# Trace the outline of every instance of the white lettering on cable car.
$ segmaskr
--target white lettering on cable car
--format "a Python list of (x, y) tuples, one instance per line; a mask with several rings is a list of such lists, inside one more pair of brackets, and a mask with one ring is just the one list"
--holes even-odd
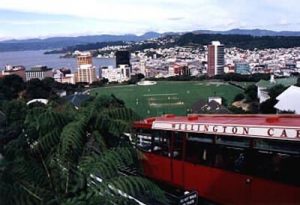
[(161, 130), (167, 130), (187, 132), (203, 133), (212, 134), (229, 135), (261, 137), (272, 138), (278, 138), (291, 139), (300, 140), (300, 127), (296, 128), (292, 128), (276, 126), (276, 127), (257, 126), (253, 125), (253, 126), (229, 125), (212, 124), (190, 123), (166, 122), (161, 122), (153, 122), (152, 129)]

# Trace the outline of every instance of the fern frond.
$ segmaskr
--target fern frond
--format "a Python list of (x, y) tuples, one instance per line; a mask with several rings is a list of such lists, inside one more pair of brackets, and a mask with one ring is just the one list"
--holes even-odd
[(105, 195), (112, 202), (116, 203), (116, 199), (118, 202), (118, 204), (137, 204), (133, 198), (141, 200), (153, 199), (155, 202), (155, 204), (168, 204), (168, 201), (163, 192), (159, 187), (147, 179), (141, 177), (129, 176), (120, 176), (122, 177), (117, 177), (101, 181), (103, 182), (95, 181), (91, 188), (93, 192)]
[(131, 176), (126, 176), (124, 177), (120, 177), (109, 180), (106, 183), (113, 185), (113, 187), (119, 190), (120, 190), (128, 195), (132, 196), (139, 199), (144, 199), (149, 198), (157, 200), (158, 203), (159, 201), (159, 204), (165, 204), (169, 203), (165, 196), (163, 191), (157, 186), (154, 183), (147, 179), (141, 177)]
[(28, 192), (26, 191), (18, 184), (2, 183), (1, 181), (0, 186), (0, 205), (18, 205), (18, 204), (22, 205), (35, 204), (39, 204), (40, 200), (35, 199), (37, 198), (32, 198), (29, 194), (28, 196)]
[(129, 123), (122, 120), (112, 120), (110, 121), (109, 122), (109, 129), (108, 127), (109, 133), (110, 133), (115, 136), (119, 136), (123, 134), (125, 132), (129, 132), (130, 128), (129, 124), (127, 124)]
[(81, 155), (86, 139), (86, 134), (85, 132), (86, 122), (83, 120), (79, 121), (72, 122), (65, 126), (61, 134), (60, 145), (59, 150), (61, 157), (64, 157), (61, 159), (79, 159), (77, 158)]
[(27, 116), (25, 121), (25, 125), (28, 127), (34, 127), (37, 132), (42, 136), (46, 134), (54, 128), (61, 129), (67, 124), (70, 120), (67, 116), (62, 113), (59, 113), (52, 110), (52, 108), (48, 108), (47, 110), (35, 109), (31, 110)]
[(28, 146), (28, 144), (24, 136), (22, 135), (15, 139), (10, 141), (5, 147), (4, 153), (5, 157), (9, 159), (13, 159), (17, 157), (18, 156), (22, 156), (24, 151), (24, 147)]
[(51, 151), (51, 150), (56, 149), (56, 145), (59, 143), (60, 139), (60, 137), (61, 129), (54, 128), (46, 134), (42, 136), (41, 136), (35, 141), (31, 147), (33, 153), (37, 153), (41, 152), (43, 155), (47, 155), (52, 152)]
[(96, 141), (99, 147), (99, 148), (101, 151), (102, 152), (107, 150), (107, 147), (103, 137), (99, 132), (100, 131), (94, 131), (92, 134), (92, 139), (93, 137)]
[(96, 175), (100, 175), (101, 178), (108, 178), (120, 175), (118, 173), (118, 172), (120, 168), (124, 167), (128, 167), (133, 165), (136, 164), (134, 153), (131, 148), (125, 147), (121, 148), (120, 146), (119, 148), (115, 148), (104, 152), (99, 156), (100, 155), (89, 156), (82, 159), (79, 165), (83, 172)]
[(110, 120), (108, 115), (101, 113), (97, 114), (99, 113), (94, 113), (93, 117), (90, 118), (90, 123), (94, 125), (95, 129), (99, 130), (103, 130), (107, 129), (109, 124), (108, 125), (109, 120)]

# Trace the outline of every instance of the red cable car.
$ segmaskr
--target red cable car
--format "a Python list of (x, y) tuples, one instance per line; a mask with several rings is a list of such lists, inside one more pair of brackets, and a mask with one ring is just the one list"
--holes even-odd
[(142, 121), (135, 122), (133, 126), (136, 139), (136, 145), (144, 154), (143, 160), (144, 172), (146, 176), (184, 190), (193, 190), (198, 192), (199, 196), (214, 202), (222, 204), (300, 204), (300, 115), (294, 115), (191, 115), (184, 117), (172, 115), (166, 115), (161, 117), (149, 118)]

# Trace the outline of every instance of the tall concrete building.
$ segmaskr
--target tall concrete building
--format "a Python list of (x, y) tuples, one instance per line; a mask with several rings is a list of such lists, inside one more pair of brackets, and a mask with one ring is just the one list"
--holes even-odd
[(213, 41), (211, 45), (208, 45), (208, 68), (207, 70), (208, 76), (212, 76), (225, 73), (224, 72), (224, 67), (225, 63), (224, 56), (224, 45), (223, 45), (218, 41)]
[(90, 53), (81, 53), (77, 58), (78, 69), (77, 74), (77, 82), (89, 83), (90, 84), (96, 81), (97, 80), (96, 75), (96, 70), (94, 66), (92, 64), (92, 57)]

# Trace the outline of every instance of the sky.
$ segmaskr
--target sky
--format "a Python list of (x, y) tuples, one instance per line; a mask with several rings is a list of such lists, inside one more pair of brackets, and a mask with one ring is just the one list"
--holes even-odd
[(0, 0), (0, 40), (10, 39), (43, 38), (55, 36), (70, 36), (104, 34), (135, 34), (140, 35), (148, 31), (163, 32), (180, 32), (198, 30), (227, 30), (235, 28), (250, 29), (258, 28), (279, 31), (285, 30), (294, 31), (300, 31), (300, 23), (299, 0), (80, 0)]

